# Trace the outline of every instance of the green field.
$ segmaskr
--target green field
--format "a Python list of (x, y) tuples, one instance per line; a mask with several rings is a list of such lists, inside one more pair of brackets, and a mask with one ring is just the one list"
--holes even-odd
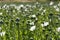
[(0, 40), (60, 40), (60, 2), (55, 2), (41, 3), (35, 2), (37, 3), (2, 3), (4, 4), (0, 3)]

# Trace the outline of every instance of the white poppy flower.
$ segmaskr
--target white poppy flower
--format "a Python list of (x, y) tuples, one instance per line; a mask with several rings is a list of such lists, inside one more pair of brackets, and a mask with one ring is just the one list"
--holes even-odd
[(12, 11), (15, 12), (15, 10)]
[(37, 20), (38, 20), (38, 18), (34, 19)]
[(52, 6), (55, 8), (57, 8), (57, 5)]
[(41, 24), (42, 27), (50, 25), (49, 24), (49, 22), (43, 22), (45, 23)]
[(60, 17), (57, 18), (60, 20)]
[(31, 7), (31, 5), (27, 4), (26, 7)]
[(44, 26), (45, 26), (49, 25), (49, 22), (44, 22)]
[(37, 15), (32, 15), (33, 18), (37, 17), (35, 16)]
[(22, 5), (21, 3), (20, 7), (24, 7), (23, 3)]
[(45, 24), (41, 24), (42, 28), (44, 25)]
[(26, 9), (25, 7), (25, 11), (28, 11), (27, 7)]
[(14, 7), (19, 11), (20, 7), (18, 6)]
[(46, 12), (46, 8), (45, 10), (42, 11), (45, 12)]
[(2, 32), (3, 36), (5, 35), (5, 32)]
[(5, 8), (7, 5), (6, 4), (2, 7)]
[(37, 26), (32, 26), (30, 29), (30, 31), (34, 31), (36, 27)]
[(34, 6), (31, 7), (36, 8), (35, 4)]
[(57, 9), (55, 10), (59, 12), (59, 8), (55, 8)]
[(1, 11), (0, 15), (4, 14), (2, 13)]
[(60, 32), (60, 27), (59, 28), (58, 26), (57, 31)]
[(4, 36), (5, 34), (5, 32), (0, 32), (0, 36)]
[(53, 5), (55, 3), (51, 1), (49, 5)]
[(28, 24), (33, 25), (34, 25), (34, 22), (32, 22)]
[(44, 8), (42, 7), (38, 10), (40, 11)]

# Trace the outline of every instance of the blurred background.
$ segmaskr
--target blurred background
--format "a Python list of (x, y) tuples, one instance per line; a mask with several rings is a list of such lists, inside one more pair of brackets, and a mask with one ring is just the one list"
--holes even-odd
[(60, 1), (60, 0), (0, 0), (0, 2), (37, 2), (35, 1), (42, 2), (53, 1)]

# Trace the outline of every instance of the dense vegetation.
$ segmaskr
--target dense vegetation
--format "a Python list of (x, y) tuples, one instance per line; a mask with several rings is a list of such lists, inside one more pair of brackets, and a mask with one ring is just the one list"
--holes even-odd
[(45, 3), (41, 3), (35, 2), (37, 3), (31, 3), (33, 4), (30, 3), (26, 4), (28, 3), (24, 4), (26, 3), (20, 4), (6, 4), (0, 5), (0, 40), (60, 40), (60, 2), (55, 2), (57, 3), (53, 2)]

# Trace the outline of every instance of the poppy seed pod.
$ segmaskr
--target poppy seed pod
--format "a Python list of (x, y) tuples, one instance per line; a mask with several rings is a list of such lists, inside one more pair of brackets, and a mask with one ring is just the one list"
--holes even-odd
[(49, 18), (52, 18), (53, 14), (51, 12), (49, 15)]
[(50, 12), (49, 16), (53, 16), (52, 12), (51, 14)]
[(1, 19), (0, 24), (3, 24), (3, 21)]
[(14, 21), (19, 22), (20, 20), (20, 18), (18, 18)]

